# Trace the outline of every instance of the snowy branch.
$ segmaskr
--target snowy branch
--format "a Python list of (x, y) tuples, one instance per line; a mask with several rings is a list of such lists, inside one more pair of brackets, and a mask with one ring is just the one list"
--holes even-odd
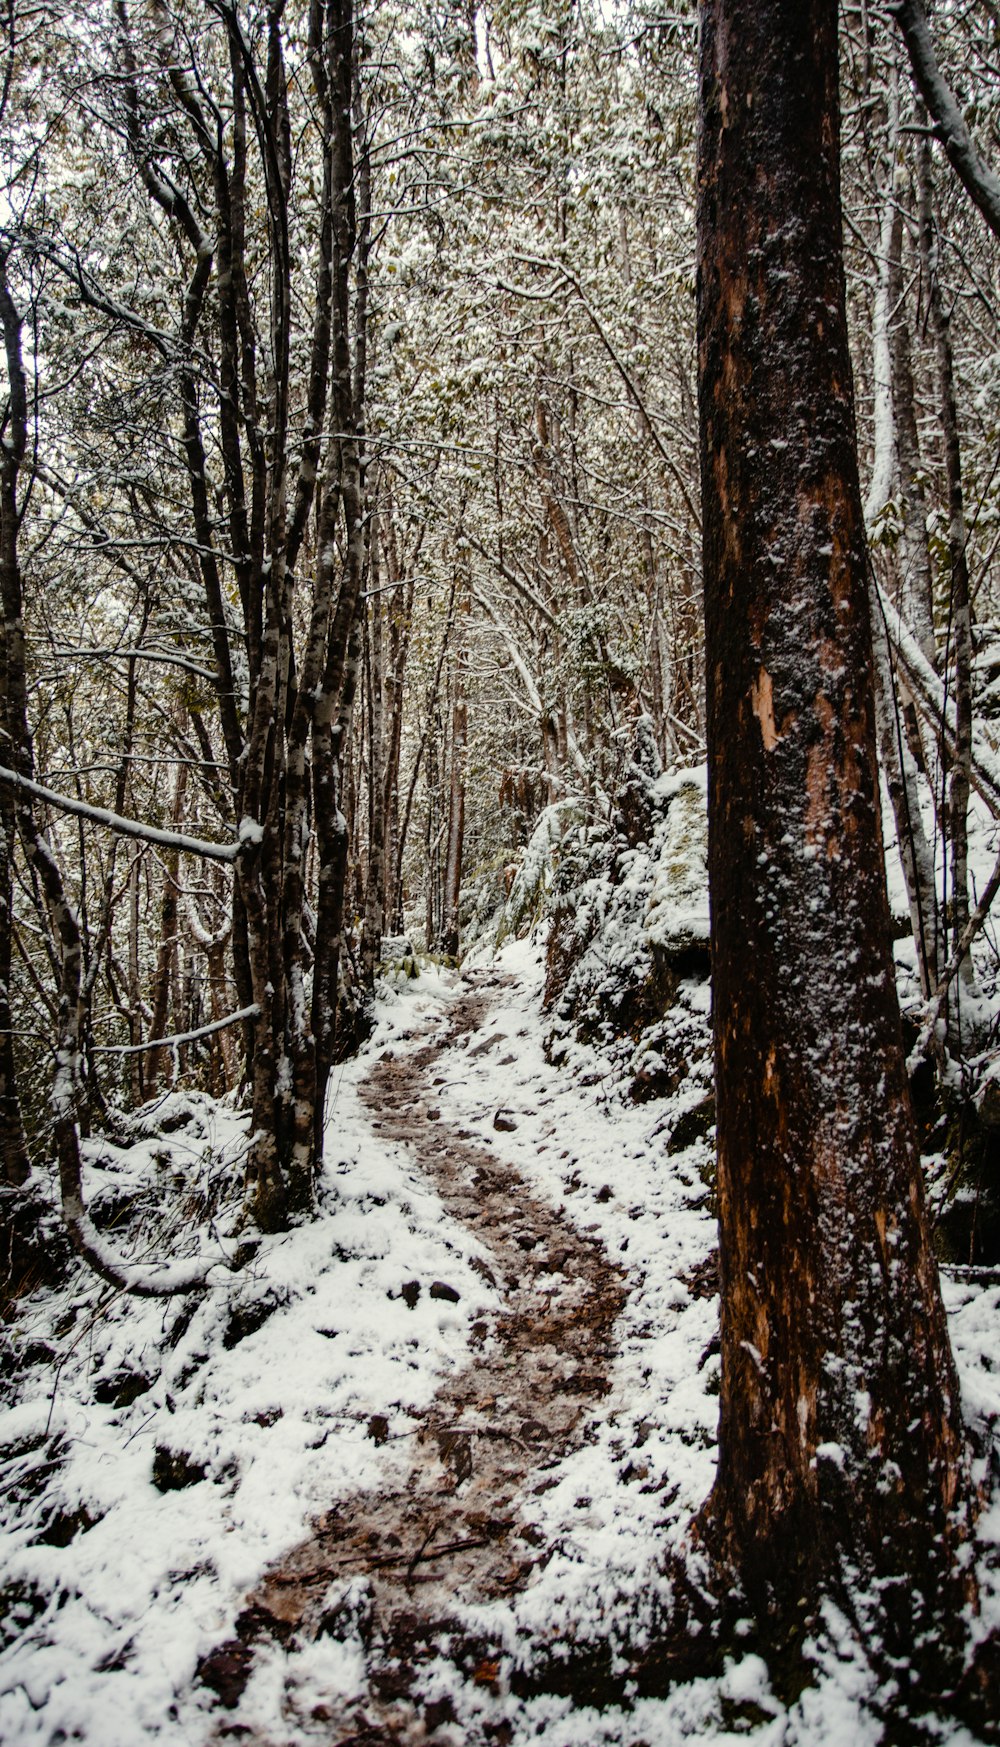
[(956, 98), (940, 70), (922, 0), (891, 0), (887, 10), (896, 18), (906, 42), (915, 82), (926, 105), (936, 124), (936, 132), (952, 165), (970, 197), (979, 209), (993, 233), (1000, 239), (1000, 181), (982, 157), (972, 139)]
[(75, 1249), (101, 1278), (118, 1289), (140, 1297), (163, 1297), (174, 1296), (204, 1287), (215, 1269), (222, 1268), (226, 1273), (231, 1271), (224, 1257), (199, 1257), (168, 1264), (138, 1264), (125, 1261), (106, 1242), (91, 1220), (80, 1197), (64, 1196), (62, 1209), (64, 1221)]
[(908, 1071), (912, 1073), (926, 1054), (936, 1028), (949, 987), (986, 920), (1000, 886), (1000, 859), (998, 859), (980, 898), (925, 1009), (920, 1033), (908, 1059)]
[(199, 1040), (221, 1031), (245, 1020), (258, 1017), (261, 1011), (257, 1004), (253, 1003), (229, 1015), (192, 1030), (131, 1045), (117, 1045), (93, 1046), (91, 1054), (104, 1054), (131, 1055), (162, 1048), (167, 1048)]
[(83, 660), (93, 658), (127, 660), (140, 660), (174, 666), (214, 683), (217, 675), (210, 669), (176, 653), (145, 648), (119, 647), (94, 647), (73, 649), (53, 649), (50, 657), (55, 660)]
[(516, 260), (558, 275), (572, 289), (614, 368), (622, 381), (642, 419), (644, 427), (680, 492), (694, 526), (700, 528), (701, 518), (688, 486), (659, 433), (656, 422), (648, 410), (633, 376), (609, 338), (603, 325), (575, 275), (561, 263), (528, 254), (515, 255)]
[[(914, 636), (880, 584), (876, 584), (878, 605), (881, 609), (894, 654), (904, 674), (916, 704), (942, 734), (949, 748), (954, 752), (957, 736), (955, 702), (947, 697), (943, 684), (924, 657)], [(1000, 769), (995, 751), (979, 730), (973, 736), (971, 782), (993, 815), (1000, 819)]]
[(118, 833), (142, 841), (151, 842), (166, 848), (233, 865), (240, 853), (241, 843), (220, 844), (151, 826), (52, 790), (8, 768), (0, 766), (0, 785), (7, 785), (21, 790), (60, 810), (92, 821)]

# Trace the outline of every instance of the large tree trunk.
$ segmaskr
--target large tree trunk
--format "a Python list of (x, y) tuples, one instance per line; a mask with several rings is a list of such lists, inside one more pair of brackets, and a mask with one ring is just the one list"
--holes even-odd
[(905, 1071), (891, 955), (878, 801), (868, 592), (841, 253), (836, 0), (704, 0), (702, 20), (699, 191), (699, 336), (709, 770), (709, 834), (717, 1094), (722, 1323), (720, 1466), (705, 1525), (738, 1571), (751, 1607), (790, 1626), (823, 1590), (854, 1578), (886, 1625), (917, 1640), (912, 1623), (956, 1613), (955, 1546), (965, 1531), (966, 1482), (957, 1386), (927, 1222)]

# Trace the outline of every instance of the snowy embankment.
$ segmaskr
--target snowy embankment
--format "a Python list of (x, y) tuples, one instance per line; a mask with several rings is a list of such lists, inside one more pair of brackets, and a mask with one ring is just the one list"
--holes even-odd
[[(478, 1317), (503, 1315), (503, 1290), (483, 1277), (484, 1245), (448, 1213), (405, 1149), (378, 1133), (358, 1091), (378, 1054), (446, 1034), (460, 981), (432, 971), (384, 996), (374, 1039), (341, 1074), (331, 1096), (320, 1218), (287, 1236), (263, 1240), (241, 1272), (215, 1290), (167, 1306), (124, 1300), (89, 1279), (27, 1298), (6, 1334), (13, 1360), (0, 1425), (7, 1532), (3, 1571), (0, 1740), (32, 1747), (72, 1738), (108, 1747), (207, 1742), (218, 1722), (217, 1698), (196, 1678), (200, 1660), (232, 1635), (250, 1590), (330, 1506), (399, 1479), (412, 1458), (419, 1418), (445, 1380), (475, 1363), (470, 1331)], [(521, 941), (506, 948), (481, 1036), (443, 1047), (434, 1076), (441, 1118), (512, 1161), (531, 1190), (603, 1243), (628, 1285), (610, 1390), (592, 1410), (580, 1445), (537, 1480), (519, 1506), (536, 1528), (539, 1555), (528, 1584), (509, 1600), (464, 1614), (505, 1650), (492, 1688), (462, 1680), (450, 1666), (431, 1671), (458, 1720), (428, 1737), (453, 1746), (502, 1727), (513, 1744), (543, 1739), (554, 1747), (756, 1739), (764, 1746), (878, 1741), (868, 1673), (853, 1641), (832, 1615), (818, 1683), (787, 1713), (774, 1701), (757, 1657), (627, 1711), (592, 1712), (563, 1697), (512, 1698), (506, 1678), (569, 1640), (641, 1645), (668, 1596), (660, 1569), (712, 1485), (718, 1380), (710, 1191), (711, 1133), (688, 1132), (692, 1087), (646, 1103), (627, 1099), (619, 1063), (577, 1042), (560, 1068), (545, 1060), (541, 948)], [(235, 1250), (243, 1123), (230, 1112), (196, 1098), (165, 1101), (158, 1135), (121, 1152), (104, 1143), (90, 1148), (87, 1191), (96, 1210), (145, 1201), (165, 1178), (176, 1192), (225, 1185), (214, 1227), (223, 1250)], [(352, 1636), (272, 1653), (231, 1719), (262, 1743), (330, 1740), (318, 1713), (367, 1696), (364, 1647)], [(947, 1288), (967, 1408), (985, 1450), (1000, 1418), (1000, 1368), (996, 1356), (1000, 1288), (967, 1283)], [(695, 980), (685, 991), (685, 1024), (707, 1026), (706, 989)], [(984, 1627), (1000, 1625), (1000, 1602), (983, 1558)], [(448, 1282), (458, 1303), (401, 1291), (408, 1282)], [(980, 1521), (985, 1555), (1000, 1536), (996, 1505)]]

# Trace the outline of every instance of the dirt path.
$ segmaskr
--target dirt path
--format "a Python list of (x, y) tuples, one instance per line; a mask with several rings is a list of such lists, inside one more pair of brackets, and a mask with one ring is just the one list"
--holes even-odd
[[(501, 981), (492, 972), (467, 977), (447, 1035), (380, 1058), (362, 1091), (376, 1132), (408, 1147), (453, 1216), (472, 1229), (491, 1254), (490, 1277), (503, 1296), (500, 1311), (473, 1324), (470, 1366), (446, 1382), (423, 1416), (412, 1465), (398, 1486), (344, 1500), (316, 1524), (314, 1534), (264, 1578), (240, 1619), (240, 1638), (208, 1658), (201, 1677), (231, 1704), (245, 1684), (256, 1644), (269, 1636), (291, 1647), (325, 1632), (338, 1639), (359, 1633), (367, 1649), (370, 1699), (363, 1707), (314, 1706), (309, 1717), (295, 1716), (295, 1727), (330, 1743), (451, 1741), (448, 1700), (427, 1703), (419, 1693), (421, 1666), (445, 1653), (472, 1680), (488, 1686), (495, 1679), (497, 1647), (469, 1637), (456, 1618), (455, 1603), (486, 1603), (521, 1589), (546, 1551), (518, 1510), (521, 1498), (546, 1487), (545, 1473), (580, 1441), (591, 1408), (607, 1390), (614, 1323), (624, 1302), (624, 1277), (595, 1239), (579, 1231), (530, 1191), (510, 1163), (441, 1119), (434, 1099), (442, 1053), (467, 1039), (468, 1076), (489, 1037), (490, 987)], [(256, 1739), (240, 1724), (220, 1723), (217, 1739)]]

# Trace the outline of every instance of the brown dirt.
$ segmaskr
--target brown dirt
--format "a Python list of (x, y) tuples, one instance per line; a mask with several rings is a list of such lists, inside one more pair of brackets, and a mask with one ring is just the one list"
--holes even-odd
[[(489, 1276), (502, 1295), (499, 1311), (472, 1324), (472, 1362), (445, 1383), (422, 1417), (411, 1469), (387, 1489), (342, 1500), (316, 1523), (310, 1537), (263, 1578), (240, 1619), (238, 1639), (220, 1647), (202, 1665), (202, 1678), (229, 1707), (236, 1703), (249, 1674), (255, 1644), (267, 1636), (291, 1647), (326, 1632), (335, 1638), (359, 1633), (367, 1648), (370, 1698), (363, 1706), (320, 1705), (308, 1718), (296, 1714), (295, 1727), (329, 1743), (453, 1741), (449, 1703), (420, 1702), (420, 1668), (444, 1652), (474, 1684), (490, 1689), (496, 1680), (500, 1646), (470, 1636), (456, 1615), (456, 1604), (487, 1603), (522, 1589), (548, 1553), (519, 1509), (523, 1497), (546, 1488), (545, 1474), (582, 1440), (592, 1407), (607, 1391), (615, 1323), (625, 1298), (624, 1277), (595, 1238), (582, 1233), (529, 1191), (518, 1172), (497, 1153), (439, 1119), (433, 1075), (443, 1051), (483, 1029), (495, 973), (479, 973), (456, 1003), (448, 1035), (379, 1059), (362, 1091), (376, 1131), (410, 1149), (453, 1217), (462, 1220), (490, 1251)], [(262, 1739), (240, 1723), (221, 1723), (216, 1738)], [(356, 1580), (347, 1613), (335, 1596), (351, 1578)], [(368, 1429), (377, 1438), (385, 1433), (376, 1417)]]

